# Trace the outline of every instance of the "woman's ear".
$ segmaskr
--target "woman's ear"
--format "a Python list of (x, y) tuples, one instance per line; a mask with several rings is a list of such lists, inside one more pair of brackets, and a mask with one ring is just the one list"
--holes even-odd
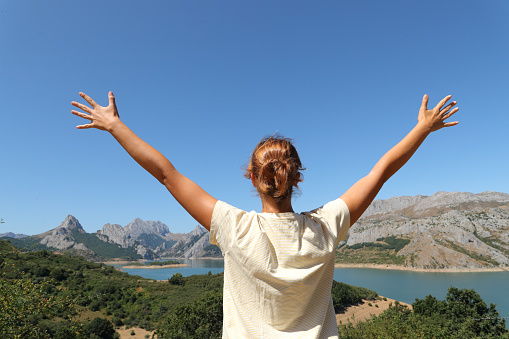
[(252, 183), (255, 188), (257, 187), (257, 183), (256, 178), (252, 172), (250, 175), (250, 176)]

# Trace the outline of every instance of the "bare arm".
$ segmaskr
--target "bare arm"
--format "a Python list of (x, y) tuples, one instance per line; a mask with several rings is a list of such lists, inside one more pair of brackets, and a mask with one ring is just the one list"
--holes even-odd
[(364, 212), (376, 196), (384, 183), (406, 163), (412, 156), (429, 134), (444, 127), (450, 127), (458, 124), (458, 122), (446, 122), (444, 121), (458, 111), (458, 108), (450, 109), (457, 103), (454, 101), (443, 107), (452, 96), (448, 96), (441, 100), (436, 107), (430, 110), (427, 109), (428, 100), (428, 96), (424, 95), (418, 118), (418, 123), (401, 141), (390, 150), (378, 161), (369, 174), (361, 179), (357, 182), (341, 196), (342, 200), (346, 203), (350, 211), (350, 225), (353, 225)]
[(99, 106), (92, 98), (83, 93), (79, 93), (92, 107), (92, 108), (74, 101), (72, 105), (81, 109), (84, 113), (72, 110), (72, 113), (80, 117), (92, 121), (88, 124), (76, 126), (80, 129), (95, 128), (107, 131), (112, 135), (131, 156), (140, 165), (162, 183), (191, 216), (209, 231), (213, 210), (217, 200), (211, 196), (195, 183), (177, 171), (168, 159), (155, 149), (140, 138), (125, 125), (120, 121), (118, 112), (115, 103), (115, 99), (111, 91), (108, 95), (110, 104), (106, 107)]

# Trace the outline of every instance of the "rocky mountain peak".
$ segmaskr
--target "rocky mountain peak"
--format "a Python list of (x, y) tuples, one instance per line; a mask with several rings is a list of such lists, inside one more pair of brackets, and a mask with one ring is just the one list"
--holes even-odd
[(59, 249), (66, 249), (76, 244), (71, 232), (76, 231), (80, 233), (86, 233), (85, 231), (77, 219), (73, 215), (68, 215), (60, 225), (52, 230), (42, 234), (43, 238), (41, 241), (41, 244)]
[(155, 234), (163, 236), (170, 232), (168, 226), (163, 223), (159, 221), (144, 221), (139, 218), (136, 218), (131, 222), (124, 227), (125, 232), (136, 238), (137, 237), (142, 234)]
[(116, 243), (121, 245), (122, 248), (126, 248), (130, 246), (133, 246), (135, 242), (122, 226), (117, 224), (110, 224), (108, 223), (103, 226), (102, 230), (97, 230), (97, 234), (99, 238), (105, 241)]
[(189, 233), (189, 235), (194, 236), (198, 236), (202, 235), (207, 232), (202, 226), (198, 225)]
[(79, 222), (74, 216), (70, 215), (68, 215), (64, 220), (58, 227), (54, 229), (54, 231), (60, 229), (65, 229), (69, 231), (75, 230), (81, 233), (86, 233), (82, 226)]

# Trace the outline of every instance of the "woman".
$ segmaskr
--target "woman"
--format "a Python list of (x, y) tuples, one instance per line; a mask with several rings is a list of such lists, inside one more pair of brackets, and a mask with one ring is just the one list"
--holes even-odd
[(429, 134), (444, 127), (454, 126), (459, 122), (444, 122), (457, 111), (455, 100), (446, 105), (452, 96), (444, 97), (433, 110), (427, 110), (428, 96), (424, 95), (418, 117), (418, 123), (403, 139), (379, 160), (368, 175), (358, 181), (338, 199), (312, 211), (299, 214), (293, 212), (291, 200), (293, 190), (302, 179), (302, 166), (296, 150), (289, 139), (274, 137), (263, 139), (254, 150), (246, 174), (258, 191), (263, 205), (261, 213), (243, 211), (215, 199), (195, 183), (179, 173), (163, 155), (142, 140), (120, 121), (112, 91), (109, 92), (109, 106), (103, 107), (83, 93), (79, 93), (92, 107), (75, 102), (71, 103), (85, 112), (71, 111), (78, 116), (91, 121), (87, 124), (76, 127), (80, 129), (95, 128), (108, 131), (138, 163), (162, 183), (189, 214), (210, 232), (210, 241), (220, 247), (225, 258), (223, 338), (338, 338), (337, 329), (331, 295), (331, 289), (334, 267), (334, 251), (340, 241), (345, 239), (349, 227), (354, 224), (373, 200), (385, 182), (406, 163)]

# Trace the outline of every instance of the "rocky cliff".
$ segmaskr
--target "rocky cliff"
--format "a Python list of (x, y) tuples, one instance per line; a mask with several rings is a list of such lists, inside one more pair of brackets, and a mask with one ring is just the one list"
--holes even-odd
[[(86, 233), (77, 219), (73, 215), (68, 215), (60, 225), (52, 230), (51, 230), (38, 236), (42, 238), (40, 243), (46, 246), (51, 247), (62, 250), (68, 249), (78, 244), (74, 237), (73, 232), (82, 233)], [(89, 251), (85, 246), (79, 246), (75, 249), (82, 251)]]
[(184, 234), (178, 234), (178, 241), (169, 249), (165, 251), (162, 255), (167, 256), (174, 257), (193, 258), (197, 258), (205, 256), (220, 256), (220, 251), (213, 251), (213, 253), (204, 249), (211, 246), (209, 239), (209, 232), (200, 226), (196, 226), (190, 233)]
[(125, 232), (135, 238), (139, 237), (142, 234), (156, 234), (164, 237), (165, 236), (170, 233), (168, 226), (163, 223), (159, 221), (144, 221), (139, 218), (137, 218), (125, 226)]
[(104, 227), (96, 232), (98, 237), (104, 241), (112, 242), (118, 244), (123, 248), (131, 247), (135, 245), (135, 241), (127, 231), (121, 225), (115, 224), (110, 224), (108, 223), (103, 226)]
[[(372, 246), (371, 254), (365, 254), (364, 258), (371, 261), (368, 257), (384, 244), (384, 238), (395, 237), (408, 240), (408, 244), (395, 254), (405, 266), (420, 268), (462, 268), (505, 267), (509, 266), (509, 194), (494, 192), (485, 192), (477, 194), (461, 192), (439, 192), (431, 196), (399, 197), (374, 201), (364, 214), (350, 230), (348, 240), (340, 250), (347, 255), (349, 249), (363, 250), (367, 253), (367, 247)], [(361, 244), (367, 244), (364, 248)]]
[(209, 234), (202, 226), (196, 226), (190, 233), (174, 233), (170, 232), (168, 226), (159, 221), (146, 221), (136, 218), (124, 227), (118, 225), (106, 224), (96, 233), (101, 239), (118, 244), (125, 248), (132, 246), (136, 246), (138, 253), (144, 256), (143, 251), (152, 251), (156, 257), (170, 257), (197, 258), (206, 255), (219, 255), (218, 251), (203, 250), (211, 245), (208, 239)]

